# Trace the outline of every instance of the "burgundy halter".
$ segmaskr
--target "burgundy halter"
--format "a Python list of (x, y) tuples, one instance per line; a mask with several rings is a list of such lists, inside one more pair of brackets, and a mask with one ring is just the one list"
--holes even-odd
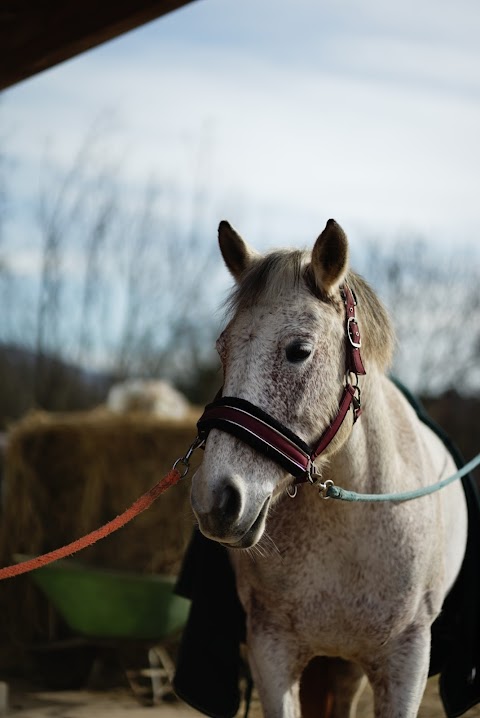
[[(308, 481), (316, 483), (317, 469), (314, 464), (315, 459), (325, 450), (337, 433), (350, 407), (353, 406), (353, 421), (355, 422), (361, 413), (360, 390), (357, 376), (366, 374), (360, 354), (361, 341), (359, 329), (355, 314), (356, 298), (346, 282), (341, 289), (346, 311), (346, 382), (336, 415), (313, 448), (309, 446), (293, 432), (254, 404), (236, 397), (221, 397), (207, 405), (197, 424), (199, 439), (206, 441), (210, 430), (214, 428), (232, 434), (278, 464), (293, 476), (296, 484)], [(355, 384), (350, 383), (351, 374), (355, 376)]]

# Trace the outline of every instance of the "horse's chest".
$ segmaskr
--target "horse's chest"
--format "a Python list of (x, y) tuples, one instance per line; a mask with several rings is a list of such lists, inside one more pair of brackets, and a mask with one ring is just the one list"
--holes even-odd
[(396, 631), (413, 620), (424, 585), (420, 578), (421, 568), (415, 558), (414, 545), (408, 541), (408, 534), (390, 523), (388, 538), (385, 527), (366, 521), (354, 530), (346, 521), (336, 521), (334, 516), (324, 513), (315, 524), (308, 522), (309, 530), (300, 531), (301, 522), (297, 523), (297, 531), (292, 531), (288, 524), (291, 518), (278, 512), (278, 519), (269, 525), (269, 533), (277, 549), (270, 548), (268, 557), (234, 556), (238, 590), (252, 630), (259, 630), (264, 625), (273, 625), (276, 630), (287, 630), (309, 644), (312, 650), (339, 655), (363, 650), (366, 643), (377, 645), (386, 641)]
[(378, 644), (386, 641), (399, 623), (407, 623), (411, 620), (410, 607), (405, 599), (399, 603), (398, 595), (387, 586), (377, 585), (361, 572), (347, 571), (336, 580), (318, 579), (318, 575), (300, 571), (289, 570), (266, 572), (258, 581), (258, 575), (247, 578), (241, 575), (238, 581), (239, 592), (253, 632), (270, 625), (275, 631), (284, 630), (295, 634), (297, 640), (306, 642), (319, 651), (338, 655), (343, 653), (347, 644), (354, 650), (354, 646), (372, 642)]

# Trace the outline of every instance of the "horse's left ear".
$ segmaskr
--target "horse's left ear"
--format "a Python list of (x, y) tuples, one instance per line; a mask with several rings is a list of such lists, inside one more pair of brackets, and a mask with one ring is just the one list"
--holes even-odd
[(347, 271), (348, 267), (348, 241), (345, 233), (341, 227), (333, 219), (329, 219), (325, 228), (316, 241), (312, 253), (311, 266), (317, 287), (325, 294), (332, 294), (342, 282)]
[(249, 247), (249, 246), (227, 221), (224, 220), (220, 222), (218, 230), (218, 236), (220, 248), (223, 258), (227, 267), (237, 282), (245, 271), (259, 255), (256, 251)]

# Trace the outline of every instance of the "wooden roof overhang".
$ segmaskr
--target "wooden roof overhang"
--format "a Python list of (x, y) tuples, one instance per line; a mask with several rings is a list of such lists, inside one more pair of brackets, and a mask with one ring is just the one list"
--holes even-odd
[(81, 53), (187, 4), (193, 0), (118, 0), (114, 2), (102, 0), (0, 0), (0, 91), (41, 71)]

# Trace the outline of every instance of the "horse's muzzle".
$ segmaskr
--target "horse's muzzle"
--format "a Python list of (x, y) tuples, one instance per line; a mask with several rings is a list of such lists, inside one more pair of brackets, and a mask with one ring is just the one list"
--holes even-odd
[(249, 548), (257, 542), (263, 533), (265, 526), (265, 522), (271, 497), (267, 496), (261, 504), (259, 509), (246, 502), (243, 488), (240, 482), (233, 477), (226, 477), (220, 482), (214, 493), (211, 494), (208, 509), (206, 510), (196, 494), (195, 487), (192, 485), (192, 507), (199, 524), (199, 528), (206, 537), (233, 548)]

